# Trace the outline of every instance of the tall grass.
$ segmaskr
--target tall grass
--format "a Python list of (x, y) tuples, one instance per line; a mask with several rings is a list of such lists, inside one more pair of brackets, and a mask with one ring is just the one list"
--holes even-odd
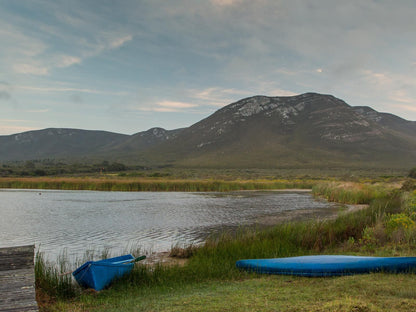
[(38, 251), (36, 254), (35, 263), (35, 271), (36, 289), (45, 293), (49, 296), (58, 299), (66, 299), (75, 297), (79, 292), (79, 288), (73, 283), (71, 274), (61, 274), (64, 272), (68, 272), (69, 268), (68, 257), (64, 254), (59, 257), (57, 264), (52, 264), (45, 259), (42, 253)]
[(0, 188), (35, 189), (85, 190), (110, 191), (175, 191), (194, 192), (217, 191), (254, 190), (264, 190), (294, 188), (308, 189), (312, 187), (315, 182), (311, 180), (285, 180), (281, 179), (277, 180), (236, 180), (232, 181), (218, 180), (179, 180), (159, 178), (152, 179), (148, 178), (127, 179), (121, 178), (116, 179), (106, 178), (42, 178), (0, 178)]
[(347, 204), (370, 204), (371, 201), (377, 198), (387, 197), (391, 190), (384, 185), (379, 185), (359, 183), (347, 182), (328, 182), (326, 183), (321, 183), (315, 184), (312, 188), (312, 192), (315, 196), (319, 196), (323, 197), (329, 201), (333, 202), (337, 202)]

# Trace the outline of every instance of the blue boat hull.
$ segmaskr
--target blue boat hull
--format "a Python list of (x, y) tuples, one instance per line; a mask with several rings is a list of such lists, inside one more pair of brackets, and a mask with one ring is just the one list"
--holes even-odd
[(72, 273), (74, 277), (80, 286), (87, 288), (92, 288), (98, 291), (103, 289), (109, 285), (115, 278), (121, 277), (126, 274), (131, 272), (132, 268), (133, 270), (134, 262), (135, 258), (131, 254), (102, 260), (98, 261), (89, 261), (85, 263), (77, 269)]
[(416, 265), (416, 257), (368, 257), (354, 256), (332, 255), (321, 255), (319, 256), (305, 256), (284, 258), (264, 259), (240, 260), (236, 262), (236, 266), (241, 269), (259, 273), (289, 275), (316, 277), (323, 276), (335, 276), (359, 274), (374, 272), (394, 272), (394, 273), (415, 271)]

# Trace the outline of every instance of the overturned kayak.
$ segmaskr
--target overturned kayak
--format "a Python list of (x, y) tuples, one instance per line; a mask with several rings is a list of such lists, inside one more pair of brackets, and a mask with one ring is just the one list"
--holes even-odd
[(130, 254), (121, 256), (97, 261), (88, 261), (74, 271), (72, 274), (80, 286), (87, 288), (92, 288), (98, 291), (103, 289), (109, 285), (113, 280), (131, 272), (134, 266), (134, 263), (147, 257), (143, 256), (135, 258)]
[(323, 276), (336, 276), (358, 274), (377, 272), (390, 272), (395, 273), (416, 271), (416, 257), (373, 257), (355, 256), (333, 255), (321, 255), (317, 256), (306, 256), (282, 258), (264, 259), (240, 260), (236, 262), (236, 266), (241, 269), (259, 273), (289, 275), (316, 277)]

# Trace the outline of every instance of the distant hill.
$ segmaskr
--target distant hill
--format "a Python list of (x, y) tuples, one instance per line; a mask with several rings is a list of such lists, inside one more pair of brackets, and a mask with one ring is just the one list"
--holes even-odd
[(111, 146), (117, 142), (124, 140), (130, 136), (103, 131), (96, 131), (72, 129), (51, 128), (43, 130), (30, 131), (7, 136), (0, 136), (0, 161), (21, 160), (56, 159), (72, 159), (88, 157), (101, 151), (105, 150), (107, 146)]
[(28, 160), (49, 158), (62, 159), (102, 159), (122, 161), (133, 164), (164, 165), (187, 167), (236, 168), (307, 168), (352, 167), (379, 168), (386, 167), (403, 168), (416, 166), (416, 122), (405, 120), (391, 114), (380, 113), (368, 107), (353, 107), (333, 96), (313, 93), (308, 93), (290, 97), (278, 97), (256, 96), (244, 99), (224, 107), (197, 123), (187, 128), (167, 131), (161, 128), (155, 128), (129, 136), (101, 131), (92, 131), (68, 129), (49, 129), (34, 131), (8, 136), (0, 136), (0, 160)]

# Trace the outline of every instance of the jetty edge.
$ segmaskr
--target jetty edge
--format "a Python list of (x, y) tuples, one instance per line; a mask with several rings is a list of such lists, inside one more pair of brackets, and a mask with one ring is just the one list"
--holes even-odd
[(35, 245), (27, 245), (25, 246), (0, 248), (0, 311), (39, 311), (38, 305), (36, 299), (35, 283), (34, 260), (34, 255)]

